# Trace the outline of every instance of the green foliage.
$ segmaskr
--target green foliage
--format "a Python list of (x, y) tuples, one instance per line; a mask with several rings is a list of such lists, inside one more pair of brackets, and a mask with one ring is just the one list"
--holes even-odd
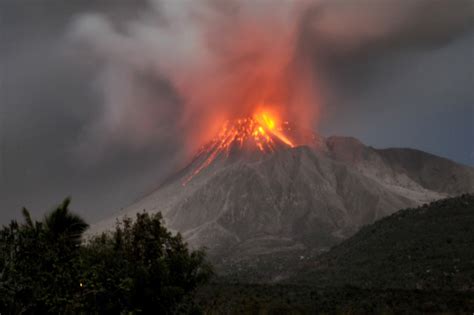
[(80, 272), (77, 267), (77, 258), (79, 254), (80, 235), (85, 231), (88, 226), (80, 217), (70, 213), (68, 209), (69, 199), (66, 199), (61, 205), (44, 218), (43, 222), (33, 222), (29, 213), (26, 209), (22, 210), (25, 223), (19, 224), (14, 220), (0, 231), (0, 307), (6, 313), (33, 313), (56, 312), (66, 309), (75, 293), (74, 289)]
[(204, 253), (200, 251), (190, 252), (184, 244), (180, 235), (173, 236), (163, 226), (160, 214), (152, 215), (138, 213), (134, 224), (130, 219), (126, 219), (117, 225), (116, 230), (110, 234), (103, 234), (90, 240), (83, 253), (82, 258), (84, 272), (81, 280), (83, 300), (90, 311), (119, 313), (120, 311), (154, 313), (164, 314), (174, 311), (186, 301), (186, 297), (198, 286), (206, 282), (211, 274), (211, 268), (204, 260)]
[[(68, 208), (70, 203), (70, 198), (64, 200), (62, 204), (54, 211), (44, 218), (44, 226), (48, 236), (53, 241), (60, 242), (67, 247), (76, 247), (80, 245), (82, 235), (88, 227), (88, 224), (83, 221), (80, 217), (74, 214), (70, 213)], [(32, 222), (30, 218), (28, 222)]]
[(212, 274), (210, 266), (205, 262), (203, 252), (188, 250), (180, 235), (174, 236), (163, 227), (161, 215), (138, 214), (135, 221), (126, 219), (118, 223), (116, 229), (110, 233), (92, 237), (88, 242), (81, 242), (82, 236), (88, 226), (81, 218), (69, 211), (70, 200), (66, 199), (63, 203), (50, 213), (40, 222), (34, 222), (27, 210), (23, 209), (24, 223), (12, 222), (0, 230), (0, 314), (83, 313), (140, 313), (159, 312), (165, 314), (192, 308), (190, 296), (196, 287), (206, 282)]

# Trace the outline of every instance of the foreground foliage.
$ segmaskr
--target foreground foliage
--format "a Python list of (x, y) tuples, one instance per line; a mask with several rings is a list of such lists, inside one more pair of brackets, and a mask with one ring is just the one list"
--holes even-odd
[[(295, 257), (299, 262), (282, 284), (243, 284), (242, 278), (233, 279), (238, 283), (230, 283), (228, 277), (219, 277), (213, 282), (204, 286), (212, 272), (202, 253), (189, 251), (179, 235), (174, 236), (163, 227), (161, 215), (138, 214), (135, 220), (125, 219), (110, 233), (92, 237), (86, 242), (80, 241), (88, 225), (81, 219), (68, 211), (68, 199), (40, 222), (33, 222), (27, 210), (23, 211), (24, 223), (12, 222), (0, 231), (0, 314), (35, 313), (154, 313), (161, 314), (178, 313), (189, 314), (198, 310), (208, 314), (418, 314), (432, 313), (457, 314), (472, 313), (474, 305), (474, 195), (465, 195), (440, 201), (414, 209), (403, 210), (364, 228), (352, 237), (319, 256)], [(269, 268), (268, 260), (261, 260), (259, 266), (262, 271)], [(288, 266), (292, 259), (273, 261)]]
[(28, 211), (23, 208), (24, 224), (14, 221), (0, 230), (0, 314), (83, 313), (143, 313), (158, 312), (162, 314), (178, 312), (191, 312), (193, 307), (191, 295), (198, 286), (208, 281), (212, 273), (210, 265), (205, 262), (203, 251), (189, 251), (179, 234), (174, 237), (163, 225), (161, 215), (137, 214), (136, 220), (126, 219), (118, 223), (114, 231), (90, 238), (87, 242), (81, 242), (82, 237), (88, 226), (80, 217), (71, 213), (68, 209), (70, 203), (68, 199), (39, 222), (33, 222)]

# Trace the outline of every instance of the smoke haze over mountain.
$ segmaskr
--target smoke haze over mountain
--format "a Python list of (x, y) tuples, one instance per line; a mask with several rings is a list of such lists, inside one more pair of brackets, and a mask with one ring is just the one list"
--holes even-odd
[[(162, 138), (171, 125), (178, 125), (184, 139), (189, 144), (191, 152), (216, 133), (223, 120), (236, 116), (250, 115), (259, 103), (269, 103), (280, 108), (286, 119), (297, 122), (305, 128), (317, 127), (319, 113), (325, 110), (332, 91), (335, 104), (339, 101), (338, 67), (361, 58), (373, 59), (402, 50), (420, 50), (444, 44), (467, 29), (473, 22), (473, 4), (469, 1), (456, 1), (448, 11), (446, 5), (438, 1), (329, 1), (325, 0), (279, 1), (230, 1), (225, 3), (213, 1), (149, 1), (150, 9), (128, 22), (115, 24), (103, 15), (91, 14), (80, 17), (72, 28), (72, 38), (87, 46), (99, 58), (103, 68), (100, 78), (104, 101), (103, 115), (91, 130), (93, 141), (97, 140), (97, 134), (103, 134), (108, 138), (118, 137), (134, 146)], [(175, 105), (169, 94), (177, 95), (181, 106), (180, 110), (171, 110)], [(167, 90), (159, 81), (169, 84)]]
[(126, 204), (154, 186), (186, 158), (201, 141), (212, 135), (219, 121), (234, 115), (240, 115), (262, 99), (284, 106), (288, 116), (325, 134), (345, 134), (357, 137), (374, 146), (409, 146), (429, 151), (470, 165), (474, 165), (474, 104), (472, 55), (473, 51), (473, 2), (468, 0), (440, 1), (351, 0), (289, 1), (230, 1), (223, 4), (218, 1), (98, 1), (88, 5), (78, 0), (71, 3), (55, 0), (23, 1), (6, 0), (0, 4), (0, 67), (2, 71), (0, 98), (0, 209), (0, 223), (12, 217), (24, 204), (39, 213), (65, 196), (70, 194), (82, 213), (91, 218), (105, 217), (105, 212)]

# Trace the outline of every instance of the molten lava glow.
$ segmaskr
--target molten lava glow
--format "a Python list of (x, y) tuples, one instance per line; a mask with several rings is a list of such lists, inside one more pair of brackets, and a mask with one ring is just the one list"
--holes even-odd
[(280, 122), (278, 116), (268, 111), (258, 111), (251, 117), (241, 118), (233, 120), (229, 120), (225, 122), (217, 136), (207, 145), (201, 148), (198, 154), (200, 156), (207, 153), (207, 158), (196, 167), (188, 178), (183, 183), (184, 186), (195, 176), (212, 163), (219, 155), (223, 154), (228, 157), (232, 149), (248, 149), (252, 150), (253, 148), (264, 153), (269, 153), (275, 151), (278, 145), (292, 148), (296, 146), (285, 134), (287, 122)]
[[(278, 121), (277, 116), (273, 116), (269, 113), (264, 111), (253, 116), (259, 125), (259, 131), (263, 134), (266, 130), (276, 138), (290, 147), (294, 147), (295, 146), (289, 138), (284, 135), (284, 131), (281, 125)], [(277, 124), (280, 126), (277, 128)]]

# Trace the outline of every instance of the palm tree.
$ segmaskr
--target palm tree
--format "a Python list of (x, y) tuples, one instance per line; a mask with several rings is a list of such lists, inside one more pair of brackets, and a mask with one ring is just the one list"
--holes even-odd
[(70, 198), (66, 198), (57, 208), (47, 215), (43, 219), (46, 234), (53, 240), (66, 240), (69, 244), (79, 246), (83, 234), (89, 226), (80, 216), (74, 214), (69, 211)]

